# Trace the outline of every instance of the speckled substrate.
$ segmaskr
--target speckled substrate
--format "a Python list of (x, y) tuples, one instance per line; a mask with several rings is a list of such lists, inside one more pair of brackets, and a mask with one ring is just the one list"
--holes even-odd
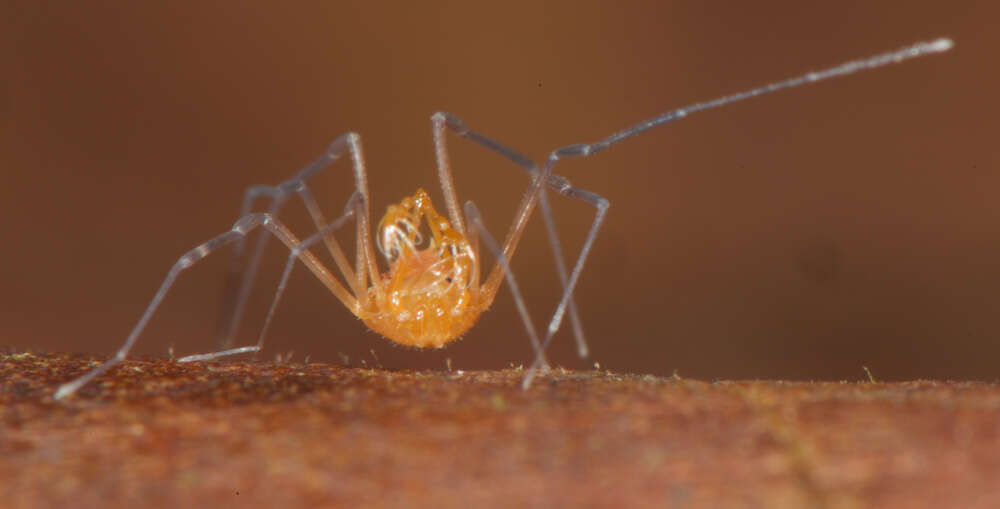
[(523, 371), (465, 372), (421, 372), (347, 368), (322, 364), (180, 364), (158, 360), (129, 361), (63, 402), (51, 399), (56, 386), (99, 362), (76, 356), (23, 354), (0, 355), (0, 507), (302, 507), (306, 506), (539, 507), (701, 507), (826, 508), (1000, 507), (1000, 385), (953, 382), (861, 383), (705, 382), (685, 379), (556, 370), (539, 378), (527, 393), (519, 388)]

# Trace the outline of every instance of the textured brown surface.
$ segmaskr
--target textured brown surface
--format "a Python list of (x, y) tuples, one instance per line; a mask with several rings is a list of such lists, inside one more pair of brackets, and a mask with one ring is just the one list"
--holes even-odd
[(50, 398), (57, 384), (95, 365), (93, 359), (55, 355), (11, 354), (0, 359), (0, 498), (5, 506), (162, 507), (189, 504), (250, 507), (322, 505), (522, 506), (789, 507), (1000, 507), (1000, 388), (996, 384), (951, 382), (847, 383), (718, 382), (558, 370), (542, 377), (527, 393), (519, 389), (523, 371), (465, 372), (422, 372), (348, 368), (319, 364), (179, 364), (157, 360), (130, 361), (64, 402)]

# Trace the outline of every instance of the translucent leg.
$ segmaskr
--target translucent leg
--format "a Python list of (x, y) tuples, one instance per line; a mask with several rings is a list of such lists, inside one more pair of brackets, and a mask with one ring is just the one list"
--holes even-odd
[(516, 306), (528, 335), (535, 354), (533, 366), (538, 366), (538, 369), (547, 369), (548, 365), (544, 352), (519, 287), (500, 246), (484, 226), (479, 212), (473, 202), (467, 201), (465, 205), (465, 215), (470, 229), (469, 233), (474, 236), (473, 242), (477, 243), (480, 237), (502, 268), (503, 273), (510, 289)]
[[(346, 152), (351, 155), (355, 179), (355, 191), (364, 197), (364, 204), (368, 201), (367, 177), (360, 142), (360, 136), (354, 133), (348, 133), (333, 140), (323, 154), (291, 178), (276, 186), (254, 186), (245, 191), (241, 209), (241, 217), (250, 214), (254, 202), (260, 198), (266, 198), (270, 202), (266, 212), (276, 217), (280, 208), (290, 196), (297, 195), (305, 206), (318, 231), (327, 223), (321, 210), (306, 184), (308, 179), (337, 160)], [(245, 239), (241, 238), (235, 246), (223, 298), (223, 305), (217, 333), (219, 345), (223, 348), (230, 348), (245, 311), (245, 307), (254, 283), (269, 236), (261, 235), (255, 243), (248, 264), (244, 266)], [(366, 250), (359, 244), (357, 273), (350, 265), (339, 244), (334, 237), (328, 236), (323, 239), (333, 259), (355, 296), (360, 295), (365, 289), (367, 280), (362, 270), (372, 265), (362, 258), (373, 254), (370, 249)], [(358, 235), (368, 238), (370, 221), (366, 207), (358, 217)]]
[[(480, 145), (511, 161), (532, 177), (532, 184), (526, 192), (502, 249), (507, 261), (512, 257), (531, 213), (541, 197), (543, 215), (549, 240), (553, 253), (557, 274), (563, 287), (564, 295), (568, 286), (568, 280), (564, 258), (551, 211), (545, 198), (545, 191), (536, 165), (526, 157), (507, 147), (489, 138), (468, 129), (464, 122), (456, 116), (445, 112), (438, 112), (431, 116), (441, 184), (447, 198), (454, 188), (444, 140), (444, 129), (448, 128), (457, 135)], [(574, 298), (569, 294), (569, 308), (579, 356), (587, 357), (588, 350), (581, 322)], [(492, 270), (485, 285), (488, 300), (492, 300), (503, 278), (501, 266), (498, 262)], [(547, 186), (560, 191), (568, 182), (565, 178), (555, 175), (543, 180)]]
[[(934, 41), (914, 44), (901, 49), (846, 63), (819, 71), (811, 72), (789, 79), (742, 92), (672, 110), (622, 130), (592, 144), (576, 144), (559, 148), (551, 152), (540, 172), (531, 161), (514, 151), (477, 133), (468, 130), (460, 119), (446, 113), (435, 113), (435, 121), (444, 123), (460, 136), (470, 139), (508, 158), (533, 175), (539, 174), (534, 184), (554, 189), (562, 195), (582, 200), (594, 206), (597, 210), (586, 239), (572, 271), (564, 285), (563, 296), (552, 317), (542, 347), (546, 348), (552, 336), (558, 329), (567, 307), (573, 315), (572, 294), (589, 251), (606, 214), (609, 202), (597, 194), (570, 186), (568, 180), (551, 172), (560, 159), (571, 157), (586, 157), (657, 126), (683, 118), (692, 113), (718, 107), (780, 90), (879, 67), (926, 55), (943, 52), (952, 48), (953, 43), (950, 39), (942, 38)], [(504, 250), (505, 257), (509, 259), (536, 200), (545, 201), (545, 193), (540, 188), (537, 192), (531, 191), (524, 198), (511, 235)], [(548, 207), (543, 204), (543, 211), (558, 266), (561, 251)], [(496, 267), (485, 285), (497, 286), (502, 275)], [(534, 364), (526, 376), (525, 385), (529, 385), (536, 370)]]
[[(54, 396), (56, 400), (71, 395), (83, 385), (125, 359), (149, 321), (174, 283), (179, 274), (221, 247), (237, 241), (258, 227), (262, 227), (277, 238), (289, 249), (295, 251), (300, 242), (287, 228), (266, 213), (259, 213), (245, 216), (239, 219), (229, 231), (219, 235), (187, 252), (175, 262), (140, 319), (114, 357), (95, 369), (59, 387)], [(335, 295), (350, 309), (356, 309), (356, 299), (329, 272), (316, 257), (307, 251), (299, 251), (297, 256), (331, 292)]]
[[(284, 292), (293, 267), (295, 263), (303, 253), (308, 251), (312, 246), (324, 240), (340, 228), (353, 216), (360, 210), (362, 201), (360, 193), (355, 193), (349, 201), (344, 213), (332, 223), (319, 229), (316, 233), (298, 243), (290, 252), (282, 275), (263, 325), (260, 331), (256, 345), (229, 349), (208, 353), (191, 355), (180, 358), (177, 362), (189, 362), (210, 360), (245, 353), (256, 353), (261, 350), (278, 304)], [(357, 310), (352, 310), (355, 314)]]

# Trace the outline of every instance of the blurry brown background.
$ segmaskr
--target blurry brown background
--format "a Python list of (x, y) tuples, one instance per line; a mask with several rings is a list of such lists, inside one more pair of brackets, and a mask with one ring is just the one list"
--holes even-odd
[[(612, 370), (712, 378), (859, 379), (864, 364), (884, 379), (937, 378), (996, 379), (1000, 374), (1000, 163), (998, 152), (997, 8), (935, 2), (755, 2), (751, 4), (656, 1), (618, 6), (597, 2), (468, 4), (205, 2), (182, 4), (5, 2), (0, 13), (0, 144), (3, 181), (0, 187), (0, 343), (25, 348), (112, 353), (124, 339), (176, 257), (232, 225), (245, 186), (279, 182), (320, 153), (332, 138), (351, 129), (361, 133), (370, 171), (374, 214), (423, 185), (439, 202), (428, 118), (438, 108), (457, 113), (474, 128), (538, 160), (558, 145), (595, 140), (662, 111), (938, 36), (952, 36), (958, 47), (946, 54), (781, 93), (697, 115), (643, 135), (592, 158), (566, 162), (557, 169), (579, 186), (605, 195), (613, 205), (578, 290), (593, 359), (577, 360), (566, 327), (551, 348), (554, 360), (569, 367), (587, 368), (595, 361)], [(459, 369), (503, 367), (528, 361), (531, 353), (506, 289), (467, 337), (442, 352), (421, 352), (395, 347), (369, 332), (300, 267), (276, 318), (266, 357), (294, 349), (295, 359), (372, 361), (371, 349), (386, 367), (444, 367), (446, 357)], [(178, 354), (209, 350), (228, 253), (221, 253), (184, 275), (135, 350), (163, 356), (172, 344)], [(452, 139), (460, 198), (476, 200), (494, 234), (503, 236), (526, 182), (524, 175), (486, 151)], [(538, 218), (513, 262), (537, 322), (544, 323), (559, 294)], [(240, 340), (251, 343), (285, 257), (273, 247)], [(594, 210), (555, 196), (557, 220), (569, 250), (577, 250)], [(341, 163), (312, 186), (332, 215), (351, 193), (348, 165)], [(288, 205), (288, 220), (302, 235), (309, 231), (299, 207)]]

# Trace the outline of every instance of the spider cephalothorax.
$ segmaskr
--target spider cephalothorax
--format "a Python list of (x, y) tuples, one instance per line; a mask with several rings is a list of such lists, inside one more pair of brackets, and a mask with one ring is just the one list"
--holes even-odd
[[(376, 242), (389, 264), (389, 270), (369, 288), (359, 316), (372, 330), (400, 344), (419, 347), (440, 347), (457, 338), (473, 325), (482, 310), (477, 284), (479, 269), (476, 253), (463, 235), (451, 227), (450, 223), (436, 212), (426, 192), (419, 188), (415, 194), (390, 207), (378, 226)], [(426, 224), (427, 240), (421, 232), (421, 222)]]

